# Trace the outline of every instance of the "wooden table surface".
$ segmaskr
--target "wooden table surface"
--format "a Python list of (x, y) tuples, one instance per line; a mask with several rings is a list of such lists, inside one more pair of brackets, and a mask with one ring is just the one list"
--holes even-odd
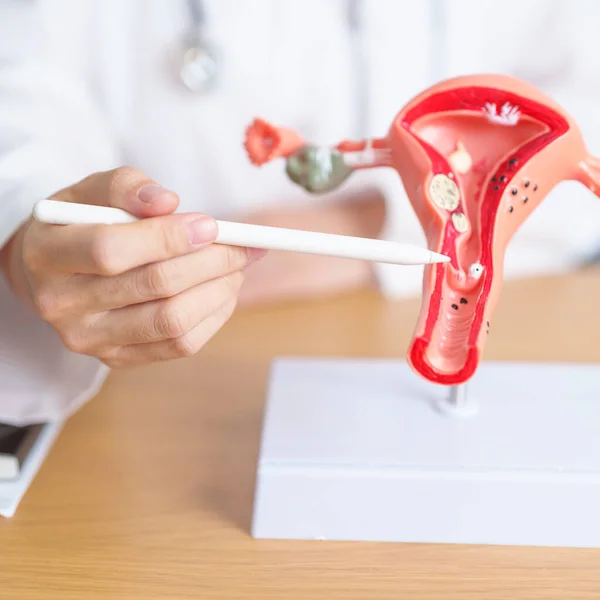
[[(403, 357), (419, 306), (418, 301), (386, 302), (375, 294), (363, 293), (329, 300), (239, 312), (201, 354), (193, 358), (111, 375), (101, 393), (69, 421), (13, 519), (0, 522), (0, 599), (119, 599), (220, 598), (337, 599), (544, 599), (600, 598), (600, 550), (403, 544), (274, 541), (254, 540), (249, 535), (255, 472), (269, 362), (276, 355)], [(509, 283), (504, 286), (485, 354), (486, 359), (600, 362), (600, 271), (589, 270), (573, 276)]]

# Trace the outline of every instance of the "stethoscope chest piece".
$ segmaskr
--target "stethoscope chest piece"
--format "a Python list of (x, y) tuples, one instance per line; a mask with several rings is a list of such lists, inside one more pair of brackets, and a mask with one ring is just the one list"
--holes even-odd
[(185, 88), (192, 92), (199, 93), (205, 93), (214, 89), (219, 75), (221, 60), (218, 49), (204, 34), (205, 22), (202, 0), (187, 0), (191, 18), (191, 32), (184, 41), (178, 59), (179, 77)]
[(215, 87), (219, 72), (220, 62), (219, 54), (215, 46), (204, 40), (197, 39), (184, 46), (180, 58), (179, 75), (182, 83), (190, 92), (201, 93), (209, 92)]

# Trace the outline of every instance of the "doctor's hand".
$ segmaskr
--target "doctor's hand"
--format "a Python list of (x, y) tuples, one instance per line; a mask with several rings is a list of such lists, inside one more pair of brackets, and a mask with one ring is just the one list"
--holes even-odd
[(217, 223), (210, 217), (200, 214), (172, 214), (178, 206), (178, 196), (157, 185), (141, 172), (128, 168), (121, 169), (95, 174), (53, 196), (57, 200), (118, 207), (144, 219), (132, 224), (59, 226), (40, 223), (33, 219), (24, 225), (12, 241), (7, 270), (15, 291), (32, 305), (35, 311), (58, 332), (67, 348), (77, 353), (95, 356), (114, 369), (195, 354), (227, 322), (235, 307), (247, 264), (262, 256), (263, 251), (213, 244), (217, 234)]

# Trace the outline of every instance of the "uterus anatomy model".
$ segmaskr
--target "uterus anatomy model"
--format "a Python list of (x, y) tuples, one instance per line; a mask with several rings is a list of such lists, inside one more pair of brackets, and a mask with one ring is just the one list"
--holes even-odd
[(425, 266), (422, 305), (408, 353), (408, 363), (421, 377), (438, 384), (459, 387), (476, 373), (488, 337), (492, 315), (501, 289), (505, 251), (513, 235), (556, 184), (566, 180), (577, 180), (600, 196), (600, 160), (589, 155), (577, 124), (552, 100), (530, 84), (508, 76), (477, 75), (454, 78), (432, 86), (406, 104), (395, 117), (385, 137), (359, 141), (343, 141), (332, 147), (319, 147), (306, 143), (296, 132), (256, 119), (246, 131), (245, 147), (251, 161), (257, 166), (278, 158), (285, 158), (288, 177), (311, 193), (322, 193), (336, 188), (355, 170), (389, 166), (397, 171), (426, 237), (429, 250), (450, 256), (450, 262)]

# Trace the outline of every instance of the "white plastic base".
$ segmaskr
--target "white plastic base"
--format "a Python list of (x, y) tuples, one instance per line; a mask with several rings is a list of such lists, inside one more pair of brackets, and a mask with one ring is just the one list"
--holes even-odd
[(468, 386), (469, 403), (479, 406), (466, 416), (440, 411), (449, 389), (420, 380), (402, 361), (311, 360), (284, 359), (273, 365), (258, 471), (252, 536), (260, 538), (600, 547), (600, 366), (586, 365), (483, 363)]

